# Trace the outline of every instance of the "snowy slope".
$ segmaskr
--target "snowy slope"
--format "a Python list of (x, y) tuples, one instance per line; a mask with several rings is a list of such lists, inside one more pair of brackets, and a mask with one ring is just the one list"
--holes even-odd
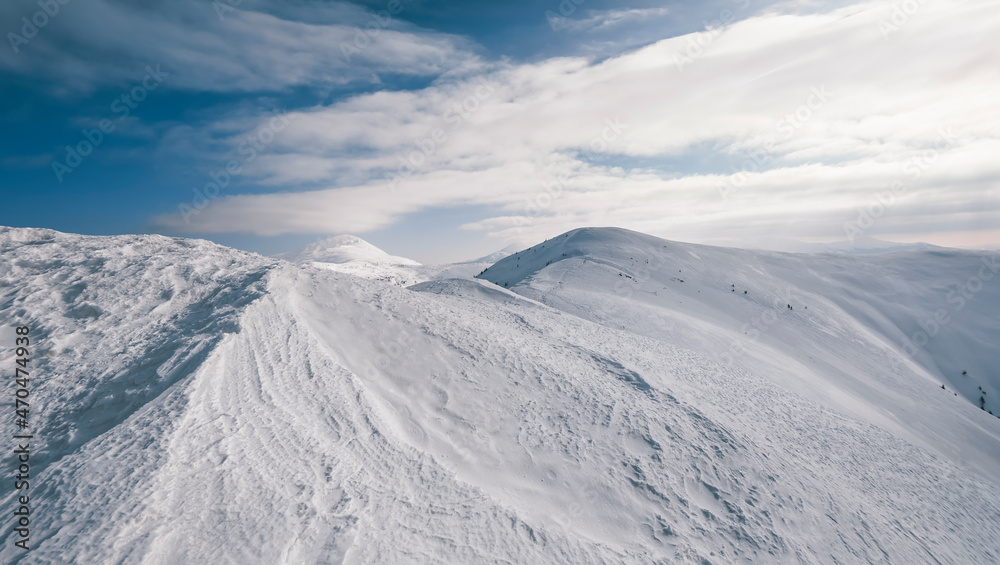
[[(32, 550), (26, 559), (13, 549), (10, 521), (1, 525), (4, 563), (786, 563), (988, 563), (1000, 560), (1000, 481), (956, 455), (793, 392), (765, 375), (713, 359), (687, 346), (590, 321), (479, 280), (432, 281), (408, 289), (318, 267), (277, 262), (202, 242), (147, 236), (88, 238), (45, 231), (0, 229), (0, 316), (41, 327), (37, 428), (46, 457), (35, 471)], [(1000, 437), (1000, 421), (953, 397), (941, 406), (963, 416), (942, 422), (955, 432)], [(553, 265), (534, 271), (540, 280)]]
[(784, 238), (760, 238), (744, 240), (726, 240), (712, 241), (712, 245), (745, 249), (766, 250), (799, 253), (835, 253), (868, 254), (921, 249), (943, 249), (937, 246), (925, 243), (899, 243), (882, 240), (866, 235), (860, 235), (849, 241), (841, 241), (825, 243), (813, 243)]
[(241, 309), (265, 293), (262, 278), (273, 261), (203, 241), (152, 236), (124, 236), (112, 238), (73, 236), (49, 230), (0, 228), (0, 294), (4, 347), (13, 344), (13, 324), (32, 327), (34, 357), (42, 376), (31, 394), (42, 410), (31, 417), (37, 432), (48, 439), (32, 459), (38, 469), (121, 424), (203, 363), (214, 346), (238, 328)]
[[(569, 232), (498, 262), (481, 276), (518, 293), (598, 323), (688, 347), (726, 365), (745, 368), (816, 401), (946, 451), (955, 452), (994, 476), (1000, 476), (1000, 443), (977, 423), (969, 430), (961, 424), (977, 416), (954, 406), (955, 393), (978, 409), (981, 396), (987, 409), (1000, 408), (1000, 276), (993, 275), (1000, 253), (934, 249), (865, 256), (760, 252), (672, 242), (617, 228), (589, 228)], [(947, 323), (934, 320), (942, 312)]]

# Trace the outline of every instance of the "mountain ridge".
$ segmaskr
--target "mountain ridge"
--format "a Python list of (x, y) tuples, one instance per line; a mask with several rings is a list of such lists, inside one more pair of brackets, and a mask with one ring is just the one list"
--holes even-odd
[[(635, 282), (618, 276), (617, 265), (572, 259), (539, 266), (532, 281), (505, 291), (484, 281), (438, 280), (410, 288), (305, 264), (297, 265), (196, 241), (149, 236), (83, 237), (57, 233), (50, 238), (0, 229), (0, 316), (30, 322), (39, 332), (41, 381), (32, 388), (39, 404), (38, 441), (48, 462), (32, 475), (32, 552), (16, 553), (11, 522), (0, 524), (3, 562), (246, 563), (409, 562), (818, 562), (920, 561), (973, 562), (998, 559), (1000, 483), (965, 451), (946, 452), (946, 442), (923, 436), (906, 420), (859, 418), (799, 394), (767, 375), (767, 365), (732, 365), (660, 334), (641, 335), (641, 319), (613, 286), (624, 279), (637, 300), (652, 277), (630, 269)], [(1000, 424), (952, 395), (930, 397), (923, 386), (899, 392), (921, 411), (929, 406), (955, 414), (938, 422), (956, 434), (1000, 438)], [(588, 319), (567, 306), (590, 307), (588, 293), (613, 306)], [(711, 263), (711, 250), (675, 245), (673, 259), (692, 250)], [(556, 289), (580, 284), (573, 274), (586, 274), (592, 285), (561, 293)], [(121, 416), (89, 429), (90, 414)], [(890, 412), (900, 409), (874, 396), (871, 405)], [(80, 428), (75, 441), (61, 442), (67, 426)], [(736, 293), (720, 288), (727, 310)], [(6, 491), (2, 504), (8, 509), (16, 492)], [(768, 344), (752, 342), (744, 358)], [(637, 302), (637, 308), (652, 312), (654, 302)], [(753, 308), (773, 307), (761, 297)], [(788, 327), (807, 328), (805, 318)]]
[[(771, 374), (775, 382), (823, 404), (883, 426), (897, 426), (902, 413), (906, 430), (923, 429), (926, 412), (903, 410), (886, 419), (882, 405), (909, 405), (915, 395), (958, 394), (972, 406), (1000, 413), (993, 399), (1000, 398), (1000, 373), (996, 369), (994, 344), (1000, 340), (1000, 277), (984, 281), (963, 309), (948, 301), (948, 289), (958, 272), (976, 276), (997, 254), (947, 249), (909, 250), (880, 255), (799, 254), (735, 249), (674, 242), (618, 228), (583, 228), (568, 232), (501, 260), (478, 277), (538, 301), (592, 321), (691, 348), (721, 363)], [(954, 435), (948, 440), (977, 458), (982, 456), (974, 441), (984, 441), (1000, 450), (995, 439), (977, 434), (975, 440)], [(996, 458), (980, 459), (985, 474), (1000, 473)], [(949, 323), (934, 322), (944, 308)], [(870, 407), (871, 395), (881, 396), (885, 400)], [(940, 438), (923, 438), (933, 444), (943, 444)], [(896, 394), (900, 387), (911, 390), (905, 395)]]

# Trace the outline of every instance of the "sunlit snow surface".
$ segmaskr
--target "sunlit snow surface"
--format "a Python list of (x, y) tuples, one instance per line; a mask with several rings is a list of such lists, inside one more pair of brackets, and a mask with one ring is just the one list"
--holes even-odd
[(332, 270), (372, 280), (403, 286), (411, 286), (417, 283), (448, 278), (472, 278), (499, 260), (509, 255), (515, 250), (509, 248), (475, 260), (443, 265), (427, 265), (402, 257), (392, 256), (358, 237), (349, 235), (341, 235), (318, 241), (299, 250), (279, 255), (278, 257), (303, 265)]
[[(13, 544), (12, 520), (2, 521), (4, 563), (523, 563), (992, 563), (1000, 559), (1000, 420), (977, 408), (962, 377), (996, 395), (997, 282), (986, 282), (913, 359), (898, 350), (926, 313), (946, 307), (947, 280), (965, 281), (980, 255), (950, 250), (856, 257), (749, 252), (670, 243), (619, 229), (575, 232), (503, 260), (479, 279), (435, 280), (407, 288), (311, 265), (272, 260), (199, 241), (150, 236), (82, 237), (41, 230), (0, 228), (0, 340), (13, 345), (12, 324), (32, 326), (34, 365), (32, 431), (38, 437), (32, 461), (32, 549), (26, 558)], [(764, 330), (752, 340), (742, 326), (769, 310)], [(12, 482), (0, 504), (13, 509)]]

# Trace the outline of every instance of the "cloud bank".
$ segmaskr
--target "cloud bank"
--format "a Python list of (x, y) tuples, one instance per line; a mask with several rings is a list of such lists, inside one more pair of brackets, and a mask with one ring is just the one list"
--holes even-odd
[(196, 215), (166, 214), (154, 219), (162, 228), (185, 233), (362, 233), (388, 226), (408, 214), (441, 207), (489, 206), (494, 216), (465, 226), (513, 241), (533, 241), (579, 225), (619, 225), (662, 236), (694, 241), (780, 235), (803, 238), (842, 239), (856, 235), (949, 236), (954, 243), (1000, 239), (1000, 162), (1000, 109), (994, 99), (1000, 87), (1000, 45), (988, 38), (1000, 35), (1000, 13), (990, 1), (916, 3), (908, 10), (878, 1), (815, 14), (770, 13), (734, 22), (735, 14), (720, 13), (721, 26), (659, 42), (610, 59), (558, 58), (530, 64), (490, 63), (462, 55), (447, 40), (438, 47), (461, 73), (444, 72), (431, 86), (417, 90), (376, 92), (292, 113), (289, 126), (245, 169), (252, 179), (275, 190), (267, 194), (220, 195)]

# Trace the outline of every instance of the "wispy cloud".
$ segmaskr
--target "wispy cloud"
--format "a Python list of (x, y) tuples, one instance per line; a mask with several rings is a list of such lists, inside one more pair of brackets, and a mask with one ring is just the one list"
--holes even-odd
[[(61, 6), (61, 14), (17, 50), (0, 48), (0, 70), (51, 81), (50, 89), (72, 95), (110, 84), (127, 84), (146, 64), (159, 64), (174, 76), (166, 88), (197, 91), (275, 91), (297, 86), (343, 85), (358, 82), (378, 83), (379, 75), (435, 76), (454, 68), (475, 63), (477, 58), (467, 41), (456, 36), (418, 29), (387, 12), (382, 17), (347, 3), (312, 3), (307, 21), (291, 6), (269, 6), (247, 0), (238, 3), (179, 0), (171, 2), (129, 3), (111, 0), (93, 0)], [(33, 3), (3, 2), (0, 6), (0, 21), (16, 22), (39, 7)], [(16, 25), (10, 33), (20, 33)]]
[(4, 167), (29, 169), (46, 167), (51, 163), (53, 156), (50, 152), (41, 154), (18, 156), (11, 156), (3, 158), (0, 163)]
[(549, 18), (552, 28), (557, 31), (570, 31), (574, 32), (604, 30), (623, 24), (658, 18), (665, 16), (670, 12), (668, 8), (635, 8), (626, 9), (599, 11), (587, 11), (587, 18), (578, 18), (555, 16)]
[[(497, 215), (465, 227), (525, 241), (583, 224), (619, 225), (669, 237), (693, 240), (770, 235), (843, 239), (843, 225), (896, 180), (907, 183), (890, 210), (880, 220), (878, 233), (957, 232), (976, 218), (1000, 218), (1000, 161), (1000, 110), (992, 95), (1000, 86), (995, 66), (1000, 46), (980, 39), (1000, 33), (1000, 14), (986, 0), (926, 5), (887, 41), (879, 26), (892, 9), (878, 2), (812, 15), (766, 15), (733, 23), (680, 71), (673, 56), (685, 53), (695, 35), (672, 38), (600, 63), (568, 57), (523, 65), (492, 65), (488, 80), (496, 86), (489, 96), (477, 97), (482, 77), (442, 80), (423, 90), (369, 94), (301, 112), (267, 156), (254, 163), (253, 172), (263, 184), (306, 183), (310, 191), (228, 196), (216, 200), (189, 225), (172, 213), (155, 219), (164, 228), (195, 233), (250, 232), (258, 234), (364, 232), (388, 226), (404, 215), (435, 207), (491, 205)], [(679, 171), (661, 163), (702, 159), (706, 150), (719, 165), (696, 171)], [(944, 127), (951, 139), (917, 175), (913, 160), (924, 158)], [(612, 143), (598, 143), (610, 120), (622, 130)], [(740, 189), (723, 197), (719, 188), (739, 172)], [(972, 223), (984, 234), (994, 227), (986, 220)], [(751, 168), (745, 164), (763, 152), (768, 155)], [(821, 104), (815, 92), (827, 93)]]

